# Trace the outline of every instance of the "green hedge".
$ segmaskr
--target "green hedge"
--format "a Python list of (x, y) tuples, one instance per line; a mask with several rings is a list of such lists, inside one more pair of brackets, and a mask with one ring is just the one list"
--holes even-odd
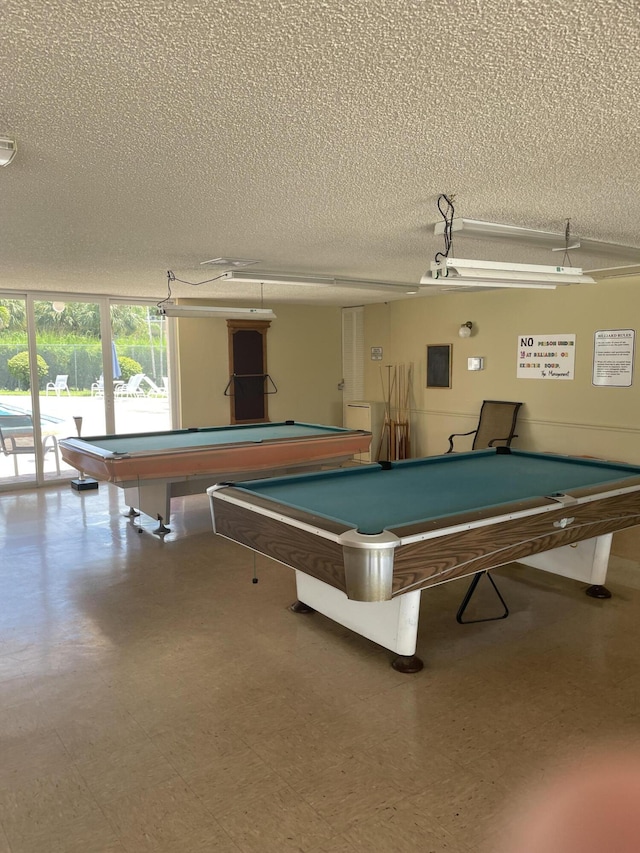
[[(70, 389), (89, 390), (102, 373), (102, 350), (99, 342), (83, 344), (42, 344), (38, 349), (38, 353), (49, 366), (49, 374), (40, 380), (40, 388), (45, 389), (47, 381), (53, 381), (57, 375), (68, 375), (68, 385)], [(130, 358), (139, 363), (143, 372), (158, 384), (162, 383), (162, 376), (167, 376), (166, 352), (163, 348), (132, 344), (118, 346), (118, 358)], [(17, 390), (17, 382), (8, 369), (7, 363), (10, 358), (25, 350), (25, 344), (0, 344), (0, 389)]]

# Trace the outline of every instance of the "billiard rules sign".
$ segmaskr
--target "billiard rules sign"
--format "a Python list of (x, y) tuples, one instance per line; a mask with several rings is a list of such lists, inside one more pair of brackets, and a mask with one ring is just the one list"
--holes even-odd
[(594, 351), (592, 384), (596, 386), (630, 387), (632, 385), (634, 358), (635, 330), (629, 329), (618, 329), (614, 330), (600, 330), (595, 332), (594, 339)]
[(529, 379), (570, 380), (574, 379), (575, 352), (576, 334), (534, 334), (518, 336), (517, 378)]

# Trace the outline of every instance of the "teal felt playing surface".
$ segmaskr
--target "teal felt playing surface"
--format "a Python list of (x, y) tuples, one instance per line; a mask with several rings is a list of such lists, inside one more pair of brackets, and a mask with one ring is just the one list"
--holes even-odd
[(448, 516), (506, 503), (546, 496), (582, 487), (607, 483), (640, 476), (640, 468), (614, 463), (514, 451), (510, 454), (498, 454), (492, 450), (392, 463), (392, 470), (384, 470), (377, 465), (243, 483), (238, 487), (296, 508), (355, 526), (361, 533), (370, 534), (405, 524)]
[(305, 438), (349, 432), (340, 428), (320, 425), (293, 423), (271, 423), (205, 428), (192, 431), (186, 430), (114, 436), (104, 436), (82, 439), (88, 444), (92, 444), (108, 452), (120, 454), (152, 452), (190, 448), (197, 448), (284, 439)]

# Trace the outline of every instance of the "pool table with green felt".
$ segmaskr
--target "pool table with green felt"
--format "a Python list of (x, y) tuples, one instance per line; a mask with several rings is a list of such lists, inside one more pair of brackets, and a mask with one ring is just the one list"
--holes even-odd
[(331, 426), (284, 421), (278, 422), (64, 439), (58, 441), (64, 460), (84, 474), (116, 484), (124, 489), (126, 504), (160, 521), (157, 533), (168, 532), (164, 523), (169, 521), (171, 497), (205, 492), (206, 487), (222, 480), (243, 480), (339, 464), (369, 449), (371, 433)]
[(640, 467), (591, 459), (520, 451), (501, 448), (389, 463), (209, 488), (214, 531), (296, 569), (298, 600), (400, 654), (395, 668), (414, 671), (423, 665), (415, 657), (420, 591), (427, 587), (517, 561), (588, 582), (595, 597), (609, 595), (604, 587), (612, 532), (640, 523)]

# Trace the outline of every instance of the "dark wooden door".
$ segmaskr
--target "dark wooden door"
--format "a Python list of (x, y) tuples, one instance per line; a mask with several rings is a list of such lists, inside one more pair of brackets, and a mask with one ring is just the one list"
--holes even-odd
[(268, 420), (266, 345), (267, 331), (270, 323), (266, 321), (242, 321), (228, 320), (229, 340), (229, 363), (231, 378), (229, 389), (231, 413), (230, 411), (230, 423), (238, 423), (264, 422)]

